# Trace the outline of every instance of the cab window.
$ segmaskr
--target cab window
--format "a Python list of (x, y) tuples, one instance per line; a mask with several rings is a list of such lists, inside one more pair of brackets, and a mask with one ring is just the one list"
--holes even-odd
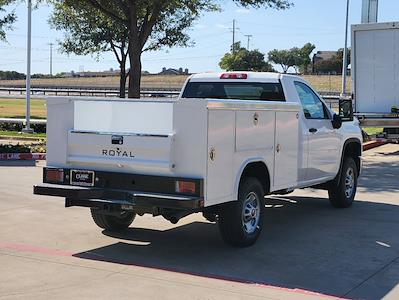
[(183, 93), (183, 98), (204, 98), (221, 99), (244, 100), (271, 101), (286, 101), (281, 83), (268, 83), (246, 82), (188, 82)]
[(303, 108), (304, 114), (307, 119), (327, 119), (328, 115), (324, 106), (324, 105), (320, 99), (309, 86), (301, 82), (294, 82), (296, 90), (300, 99)]

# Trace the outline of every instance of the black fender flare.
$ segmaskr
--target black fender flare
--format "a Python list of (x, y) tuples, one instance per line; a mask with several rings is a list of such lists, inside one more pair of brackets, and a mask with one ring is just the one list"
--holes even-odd
[[(342, 168), (345, 156), (345, 153), (348, 146), (349, 145), (353, 143), (354, 143), (358, 144), (360, 149), (360, 153), (362, 153), (362, 142), (357, 138), (350, 138), (345, 141), (342, 149), (340, 166), (338, 172), (336, 176), (332, 182), (331, 182), (334, 186), (338, 186), (339, 185), (342, 172)], [(360, 165), (358, 167), (360, 170)]]

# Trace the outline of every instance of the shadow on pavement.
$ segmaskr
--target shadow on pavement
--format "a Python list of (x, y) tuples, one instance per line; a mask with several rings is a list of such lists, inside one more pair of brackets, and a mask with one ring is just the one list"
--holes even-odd
[[(395, 160), (385, 161), (367, 161), (366, 166), (363, 170), (362, 174), (359, 178), (359, 187), (363, 189), (366, 192), (399, 192), (399, 159)], [(393, 160), (397, 156), (399, 156), (399, 151), (394, 153), (389, 153), (383, 154), (385, 158), (392, 156)], [(398, 198), (398, 205), (399, 203), (399, 195)]]
[[(164, 231), (136, 228), (130, 228), (120, 233), (102, 232), (106, 235), (124, 240), (111, 245), (76, 254), (75, 257), (112, 262), (121, 264), (145, 266), (210, 277), (277, 286), (287, 288), (298, 288), (329, 295), (371, 299), (382, 298), (399, 283), (399, 272), (384, 276), (384, 271), (398, 258), (399, 248), (399, 206), (362, 201), (356, 202), (352, 209), (333, 209), (326, 200), (304, 197), (284, 197), (268, 199), (265, 227), (260, 239), (253, 247), (242, 249), (229, 247), (222, 242), (216, 224), (197, 222)], [(383, 284), (376, 283), (371, 287), (365, 281), (374, 275), (382, 276)]]

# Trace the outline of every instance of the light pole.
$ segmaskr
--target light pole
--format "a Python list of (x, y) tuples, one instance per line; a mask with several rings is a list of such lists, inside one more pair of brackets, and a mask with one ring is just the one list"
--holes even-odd
[(22, 132), (27, 133), (33, 133), (33, 131), (30, 126), (30, 100), (31, 70), (31, 26), (32, 4), (32, 0), (27, 0), (28, 11), (27, 20), (27, 64), (26, 85), (26, 126), (27, 127), (23, 128)]
[(348, 50), (347, 44), (348, 42), (348, 33), (349, 13), (349, 8), (350, 0), (347, 0), (346, 14), (345, 37), (345, 44), (343, 54), (343, 60), (342, 79), (342, 87), (341, 96), (346, 96), (347, 82), (347, 74), (348, 56), (347, 58)]
[(54, 45), (53, 43), (49, 43), (50, 49), (50, 76), (51, 78), (53, 74), (52, 69), (52, 60), (53, 62), (52, 55), (53, 45)]

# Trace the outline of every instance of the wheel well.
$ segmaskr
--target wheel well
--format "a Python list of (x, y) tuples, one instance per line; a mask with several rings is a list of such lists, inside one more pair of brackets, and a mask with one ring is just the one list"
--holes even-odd
[(347, 143), (344, 150), (344, 157), (350, 157), (354, 159), (357, 166), (358, 171), (360, 171), (360, 167), (361, 161), (360, 163), (361, 151), (361, 145), (360, 143), (356, 141), (352, 141), (352, 142)]
[(270, 191), (270, 181), (269, 172), (266, 166), (263, 162), (252, 162), (247, 165), (244, 169), (241, 176), (240, 181), (240, 185), (242, 184), (245, 178), (252, 177), (257, 178), (262, 185), (265, 194), (268, 194)]

